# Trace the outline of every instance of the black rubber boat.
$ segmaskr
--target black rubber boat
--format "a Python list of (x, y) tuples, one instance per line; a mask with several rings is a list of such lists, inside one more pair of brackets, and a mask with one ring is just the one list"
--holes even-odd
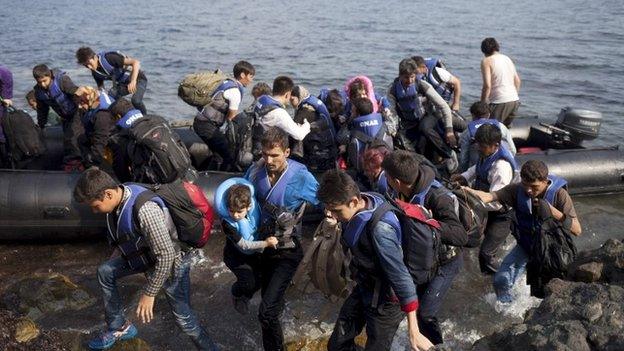
[[(49, 127), (44, 131), (48, 150), (45, 158), (32, 163), (29, 170), (0, 170), (0, 240), (76, 239), (103, 235), (105, 223), (103, 216), (93, 214), (88, 207), (75, 203), (72, 198), (72, 191), (79, 175), (50, 170), (61, 164), (62, 154), (62, 135), (60, 127)], [(536, 118), (518, 119), (511, 130), (520, 152), (517, 158), (521, 162), (531, 159), (542, 159), (553, 172), (567, 179), (571, 194), (591, 194), (624, 191), (624, 152), (616, 147), (606, 148), (583, 148), (582, 141), (597, 137), (600, 119), (591, 111), (572, 110), (571, 117), (560, 118), (555, 124), (547, 124)], [(174, 127), (188, 148), (195, 165), (202, 164), (211, 156), (207, 147), (191, 129), (189, 121), (181, 123), (174, 123)], [(199, 173), (197, 181), (211, 202), (216, 188), (222, 181), (241, 174), (208, 171)]]

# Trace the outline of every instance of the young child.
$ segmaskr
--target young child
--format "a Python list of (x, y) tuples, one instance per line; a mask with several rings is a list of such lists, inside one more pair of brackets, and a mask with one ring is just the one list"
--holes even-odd
[(232, 286), (232, 291), (234, 306), (237, 311), (242, 314), (248, 313), (248, 301), (260, 287), (259, 273), (260, 263), (260, 253), (267, 247), (276, 247), (278, 243), (277, 237), (272, 236), (264, 240), (256, 240), (260, 219), (260, 208), (254, 198), (254, 186), (244, 178), (231, 178), (222, 183), (217, 189), (214, 203), (221, 218), (223, 231), (228, 239), (224, 248), (224, 263), (236, 276), (237, 280)]

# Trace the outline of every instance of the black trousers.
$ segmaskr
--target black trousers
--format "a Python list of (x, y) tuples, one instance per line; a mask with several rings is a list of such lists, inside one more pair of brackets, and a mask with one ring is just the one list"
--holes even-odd
[(240, 252), (230, 240), (226, 240), (226, 244), (224, 248), (224, 262), (237, 278), (237, 281), (232, 285), (231, 292), (234, 297), (246, 297), (247, 299), (251, 299), (256, 291), (260, 290), (261, 284), (261, 278), (260, 274), (261, 264), (261, 253), (256, 253), (248, 255)]
[(223, 160), (220, 170), (227, 171), (230, 167), (234, 166), (235, 161), (225, 135), (219, 130), (219, 126), (214, 122), (195, 118), (193, 125), (194, 130), (197, 134), (208, 146), (211, 151), (217, 153)]
[(393, 338), (400, 323), (404, 317), (404, 313), (400, 309), (398, 303), (394, 302), (387, 302), (374, 308), (364, 300), (359, 286), (356, 286), (343, 304), (340, 311), (327, 347), (328, 351), (349, 351), (357, 349), (354, 340), (356, 336), (360, 334), (365, 326), (367, 337), (365, 350), (389, 350), (391, 346)]
[(79, 116), (77, 112), (74, 115), (62, 118), (61, 122), (63, 133), (63, 146), (64, 152), (63, 163), (67, 164), (73, 161), (77, 161), (81, 160), (81, 155), (82, 155), (79, 143), (79, 139), (84, 133), (84, 129)]
[(261, 325), (264, 351), (285, 350), (283, 332), (280, 320), (279, 320), (284, 308), (285, 302), (284, 296), (287, 289), (290, 284), (299, 264), (303, 257), (303, 251), (299, 242), (295, 240), (296, 245), (295, 249), (277, 250), (271, 248), (265, 249), (262, 255), (261, 276), (261, 290), (262, 300), (259, 309), (258, 317)]
[(510, 228), (512, 211), (505, 212), (491, 211), (488, 214), (488, 219), (486, 225), (483, 242), (482, 242), (479, 253), (479, 263), (481, 271), (485, 273), (493, 273), (498, 270), (500, 263), (496, 263), (496, 255), (510, 233)]

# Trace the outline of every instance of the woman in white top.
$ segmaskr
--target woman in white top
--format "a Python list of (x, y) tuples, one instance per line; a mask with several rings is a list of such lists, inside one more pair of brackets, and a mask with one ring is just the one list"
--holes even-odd
[(521, 81), (514, 64), (510, 58), (503, 54), (499, 53), (500, 48), (498, 42), (493, 38), (485, 38), (481, 44), (481, 50), (485, 56), (481, 62), (481, 68), (483, 83), (481, 101), (490, 103), (491, 113), (492, 117), (502, 122), (509, 128), (515, 116), (520, 103), (518, 95), (521, 83)]

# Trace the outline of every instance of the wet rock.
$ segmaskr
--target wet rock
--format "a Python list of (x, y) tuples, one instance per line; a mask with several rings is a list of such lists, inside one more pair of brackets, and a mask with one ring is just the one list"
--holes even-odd
[(151, 349), (149, 345), (143, 340), (139, 338), (133, 338), (133, 339), (122, 341), (117, 342), (109, 351), (150, 351)]
[(0, 309), (0, 350), (22, 351), (31, 350), (62, 351), (68, 350), (62, 344), (57, 335), (53, 332), (40, 330), (34, 322), (27, 318), (21, 317), (11, 311)]
[(15, 283), (6, 290), (2, 297), (2, 304), (7, 308), (26, 315), (35, 321), (46, 313), (69, 309), (70, 310), (78, 310), (92, 305), (95, 301), (95, 299), (65, 276), (60, 274), (52, 273), (53, 274), (37, 275), (23, 279)]
[[(292, 341), (286, 343), (286, 351), (323, 351), (327, 350), (327, 345), (329, 340), (329, 336), (313, 339), (305, 338)], [(355, 344), (363, 347), (366, 343), (366, 334), (363, 332), (355, 338)]]
[(589, 283), (592, 282), (596, 282), (600, 280), (602, 276), (603, 264), (598, 262), (592, 262), (583, 264), (578, 267), (574, 273), (575, 280)]
[(613, 239), (609, 239), (599, 248), (595, 250), (581, 252), (573, 264), (571, 264), (568, 270), (568, 275), (571, 280), (589, 282), (601, 282), (622, 285), (624, 284), (624, 242)]
[(15, 326), (15, 338), (17, 342), (23, 343), (28, 342), (35, 338), (39, 336), (40, 332), (35, 323), (31, 319), (27, 318), (20, 318), (17, 322)]

